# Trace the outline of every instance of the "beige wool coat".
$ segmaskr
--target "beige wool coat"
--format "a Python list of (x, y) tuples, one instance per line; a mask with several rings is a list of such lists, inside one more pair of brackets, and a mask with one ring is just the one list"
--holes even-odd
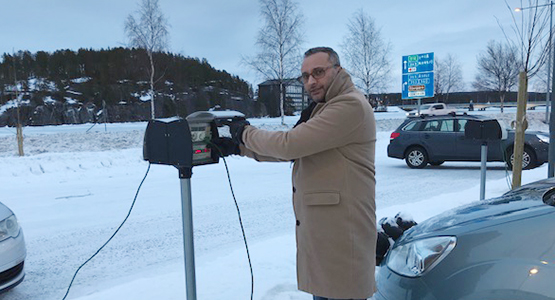
[(342, 69), (333, 80), (323, 102), (317, 104), (308, 121), (286, 132), (260, 130), (248, 125), (243, 132), (242, 154), (263, 161), (294, 161), (292, 176), (293, 192), (293, 205), (296, 218), (297, 264), (298, 289), (322, 297), (342, 299), (359, 299), (371, 297), (375, 291), (374, 271), (375, 267), (376, 230), (375, 203), (375, 153), (376, 129), (373, 111), (367, 100), (354, 86), (348, 73)]

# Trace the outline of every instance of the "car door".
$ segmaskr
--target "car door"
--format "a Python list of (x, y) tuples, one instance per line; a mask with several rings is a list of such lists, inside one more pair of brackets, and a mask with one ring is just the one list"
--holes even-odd
[(427, 121), (421, 128), (421, 140), (427, 149), (430, 161), (439, 161), (452, 159), (455, 149), (455, 143), (456, 137), (454, 134), (454, 119), (432, 119)]
[[(468, 120), (469, 119), (462, 118), (456, 120), (456, 147), (455, 151), (460, 160), (477, 161), (481, 160), (481, 146), (483, 142), (481, 140), (469, 139), (465, 137), (465, 126)], [(488, 149), (488, 161), (496, 160), (500, 160), (501, 152), (500, 141), (487, 141)]]

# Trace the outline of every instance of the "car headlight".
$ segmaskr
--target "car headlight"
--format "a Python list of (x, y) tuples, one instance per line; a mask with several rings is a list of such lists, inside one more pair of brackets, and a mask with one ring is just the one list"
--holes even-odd
[(549, 139), (550, 140), (549, 136), (546, 135), (536, 134), (536, 137), (545, 143), (549, 143)]
[(433, 268), (453, 250), (456, 244), (456, 237), (452, 236), (440, 236), (414, 241), (397, 247), (391, 250), (387, 262), (387, 266), (394, 272), (407, 277), (420, 277), (424, 272)]
[(1, 221), (0, 222), (0, 241), (2, 241), (11, 237), (16, 237), (19, 235), (20, 229), (16, 216), (12, 214), (11, 216)]

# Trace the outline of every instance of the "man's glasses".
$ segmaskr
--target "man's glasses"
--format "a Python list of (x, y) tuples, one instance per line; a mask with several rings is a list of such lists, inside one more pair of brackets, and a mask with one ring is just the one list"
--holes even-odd
[(324, 68), (320, 67), (313, 69), (311, 73), (301, 73), (303, 74), (299, 77), (298, 78), (299, 81), (303, 83), (307, 83), (311, 75), (314, 79), (319, 79), (324, 77), (327, 70), (333, 67), (335, 67), (338, 65), (332, 65)]

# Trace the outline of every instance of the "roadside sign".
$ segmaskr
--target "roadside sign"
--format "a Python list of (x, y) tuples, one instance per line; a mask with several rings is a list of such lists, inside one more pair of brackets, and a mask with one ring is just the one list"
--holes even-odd
[(402, 59), (402, 99), (416, 99), (434, 97), (434, 54), (432, 51), (431, 53), (427, 53), (403, 56)]
[(402, 74), (415, 73), (426, 72), (430, 72), (434, 71), (434, 52), (428, 53), (412, 55), (403, 56), (402, 65)]
[(428, 98), (434, 96), (434, 89), (433, 91), (434, 83), (434, 72), (423, 72), (425, 73), (407, 74), (402, 75), (403, 80), (402, 93), (402, 99), (409, 99)]

